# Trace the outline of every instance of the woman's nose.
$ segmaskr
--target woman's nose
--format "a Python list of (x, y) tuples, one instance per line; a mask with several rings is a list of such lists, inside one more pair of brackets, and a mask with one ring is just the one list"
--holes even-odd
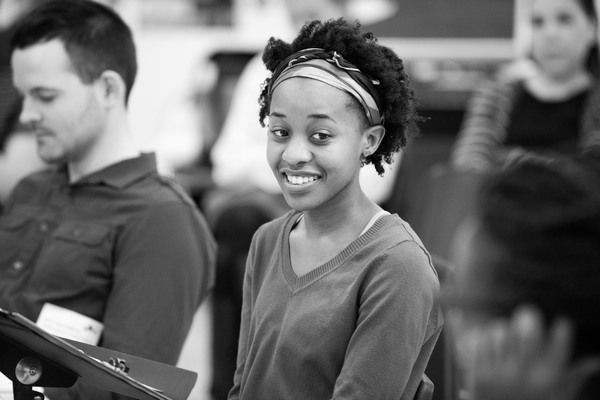
[(282, 159), (286, 162), (291, 165), (296, 165), (308, 162), (311, 160), (312, 156), (309, 145), (304, 139), (298, 138), (294, 138), (288, 142), (286, 147), (282, 155)]

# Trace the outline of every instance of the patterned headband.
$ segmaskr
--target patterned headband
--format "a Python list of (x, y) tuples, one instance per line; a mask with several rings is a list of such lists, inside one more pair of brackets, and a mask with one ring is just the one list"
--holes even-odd
[(334, 51), (329, 53), (321, 49), (312, 48), (299, 51), (286, 58), (274, 71), (269, 83), (268, 94), (271, 99), (274, 90), (281, 82), (294, 77), (303, 77), (317, 80), (348, 93), (357, 99), (362, 106), (372, 126), (384, 124), (384, 119), (381, 113), (381, 101), (375, 86), (379, 85), (379, 81), (373, 80), (363, 73), (355, 66), (346, 61), (341, 55)]

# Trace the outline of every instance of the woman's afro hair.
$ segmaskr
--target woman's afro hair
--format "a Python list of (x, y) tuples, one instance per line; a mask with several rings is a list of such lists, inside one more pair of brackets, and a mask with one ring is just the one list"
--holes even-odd
[[(383, 162), (390, 164), (393, 160), (393, 155), (406, 145), (407, 137), (418, 134), (417, 123), (421, 118), (417, 116), (415, 95), (409, 83), (402, 60), (390, 49), (379, 44), (371, 32), (362, 34), (360, 22), (349, 23), (344, 18), (325, 21), (311, 21), (306, 23), (291, 44), (275, 38), (270, 38), (264, 50), (263, 61), (268, 70), (273, 72), (284, 59), (298, 51), (309, 48), (321, 48), (327, 52), (336, 51), (370, 78), (380, 82), (377, 88), (384, 105), (382, 112), (384, 119), (385, 135), (377, 151), (365, 159), (365, 164), (372, 164), (380, 175), (384, 174)], [(264, 127), (264, 120), (269, 115), (270, 103), (268, 85), (271, 78), (266, 78), (259, 100), (260, 108), (259, 121)]]

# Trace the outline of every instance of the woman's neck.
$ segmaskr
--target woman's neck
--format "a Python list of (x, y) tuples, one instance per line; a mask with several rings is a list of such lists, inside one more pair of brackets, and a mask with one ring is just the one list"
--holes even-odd
[(569, 77), (553, 77), (543, 74), (539, 74), (526, 80), (525, 85), (531, 94), (542, 100), (564, 100), (591, 87), (593, 80), (591, 74), (586, 71), (582, 71)]
[(346, 201), (339, 203), (327, 210), (323, 209), (305, 211), (302, 217), (290, 233), (290, 258), (292, 267), (297, 276), (301, 276), (317, 268), (333, 258), (351, 243), (358, 238), (370, 220), (381, 208), (363, 194), (351, 205)]
[(303, 228), (307, 237), (311, 237), (315, 238), (332, 235), (348, 234), (354, 236), (355, 231), (360, 233), (364, 227), (375, 213), (381, 210), (379, 206), (367, 198), (363, 193), (353, 204), (337, 204), (335, 208), (324, 210), (311, 210), (304, 212), (303, 219)]

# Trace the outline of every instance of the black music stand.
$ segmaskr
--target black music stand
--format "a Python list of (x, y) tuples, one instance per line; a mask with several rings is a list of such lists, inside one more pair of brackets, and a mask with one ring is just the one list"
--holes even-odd
[(17, 313), (0, 309), (0, 371), (13, 382), (14, 400), (27, 400), (44, 399), (44, 395), (35, 391), (31, 387), (69, 387), (79, 380), (93, 386), (113, 392), (142, 400), (186, 400), (197, 379), (196, 373), (165, 364), (119, 352), (57, 337), (40, 328), (31, 321)]

